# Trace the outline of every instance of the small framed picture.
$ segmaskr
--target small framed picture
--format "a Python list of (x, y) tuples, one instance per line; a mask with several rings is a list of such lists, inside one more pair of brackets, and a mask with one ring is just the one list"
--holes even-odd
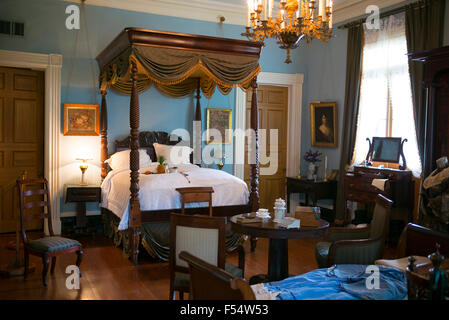
[(322, 102), (318, 103), (310, 103), (311, 139), (311, 146), (332, 147), (338, 147), (337, 113), (337, 109), (336, 102)]
[(332, 169), (327, 177), (327, 180), (337, 180), (338, 175), (339, 171), (340, 170), (334, 169)]
[(82, 136), (99, 136), (99, 105), (81, 104), (64, 104), (63, 113), (63, 135)]
[(206, 129), (207, 139), (207, 144), (231, 144), (232, 138), (232, 109), (207, 108), (207, 125)]

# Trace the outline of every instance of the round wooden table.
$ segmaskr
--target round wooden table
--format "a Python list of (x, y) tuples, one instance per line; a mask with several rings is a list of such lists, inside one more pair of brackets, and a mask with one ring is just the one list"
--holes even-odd
[(318, 227), (304, 227), (287, 229), (280, 226), (271, 219), (265, 219), (261, 222), (245, 223), (239, 223), (236, 219), (246, 214), (241, 214), (230, 217), (232, 229), (236, 232), (249, 235), (255, 237), (260, 237), (269, 238), (268, 275), (259, 275), (255, 276), (250, 279), (250, 284), (272, 281), (278, 281), (289, 277), (288, 268), (288, 239), (308, 238), (323, 237), (326, 233), (330, 223), (320, 218)]

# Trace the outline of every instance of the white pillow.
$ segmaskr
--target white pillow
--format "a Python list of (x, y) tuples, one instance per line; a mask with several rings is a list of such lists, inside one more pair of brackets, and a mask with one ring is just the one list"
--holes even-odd
[[(129, 169), (130, 159), (130, 149), (114, 153), (109, 159), (105, 160), (106, 163), (108, 163), (112, 170), (125, 169)], [(142, 168), (150, 166), (152, 164), (152, 160), (145, 149), (139, 149), (139, 167)]]
[(170, 164), (186, 164), (190, 163), (190, 155), (193, 149), (187, 146), (175, 146), (153, 143), (155, 150), (157, 158), (163, 156), (166, 162)]

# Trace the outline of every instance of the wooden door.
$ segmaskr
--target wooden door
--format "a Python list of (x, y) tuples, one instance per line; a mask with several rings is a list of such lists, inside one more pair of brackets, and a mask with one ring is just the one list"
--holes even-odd
[[(18, 195), (15, 185), (16, 179), (22, 175), (26, 170), (29, 178), (42, 177), (44, 167), (43, 158), (44, 102), (43, 104), (44, 78), (43, 72), (31, 70), (0, 67), (0, 233), (16, 231), (16, 218), (18, 214)], [(31, 221), (27, 229), (41, 229), (43, 222)]]
[[(278, 160), (278, 167), (275, 173), (270, 175), (259, 175), (259, 187), (260, 207), (269, 209), (272, 213), (275, 199), (281, 197), (285, 200), (286, 175), (287, 128), (288, 100), (288, 87), (266, 86), (261, 85), (258, 89), (259, 125), (259, 129), (266, 129), (266, 138), (264, 140), (261, 133), (259, 136), (260, 150), (259, 161), (263, 161), (262, 153), (264, 144), (266, 140), (266, 155), (270, 156), (270, 129), (278, 129), (278, 151), (276, 155)], [(250, 128), (251, 110), (251, 89), (247, 91), (246, 113), (246, 128)], [(249, 187), (250, 177), (250, 167), (248, 163), (247, 147), (245, 144), (245, 170), (244, 179)], [(260, 168), (268, 167), (269, 163), (264, 164), (260, 163)], [(247, 144), (247, 138), (245, 143)]]

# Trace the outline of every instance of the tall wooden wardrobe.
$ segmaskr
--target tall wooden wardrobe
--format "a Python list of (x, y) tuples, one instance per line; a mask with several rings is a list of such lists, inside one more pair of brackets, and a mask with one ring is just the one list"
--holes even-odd
[(447, 46), (427, 51), (417, 52), (409, 55), (410, 60), (424, 62), (424, 73), (422, 85), (424, 90), (423, 94), (423, 98), (426, 108), (426, 123), (424, 153), (423, 165), (424, 177), (428, 176), (436, 167), (435, 161), (442, 156), (449, 156), (449, 46)]

